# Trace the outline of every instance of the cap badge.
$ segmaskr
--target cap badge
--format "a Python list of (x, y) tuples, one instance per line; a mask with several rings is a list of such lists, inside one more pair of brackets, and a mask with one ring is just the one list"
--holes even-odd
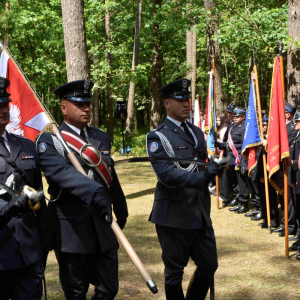
[(185, 78), (182, 82), (182, 86), (184, 90), (187, 88), (188, 84), (187, 80)]
[(0, 77), (0, 88), (4, 88), (5, 86), (5, 79), (2, 77)]
[(89, 80), (85, 80), (84, 87), (84, 93), (88, 93), (89, 91), (90, 85), (90, 81)]

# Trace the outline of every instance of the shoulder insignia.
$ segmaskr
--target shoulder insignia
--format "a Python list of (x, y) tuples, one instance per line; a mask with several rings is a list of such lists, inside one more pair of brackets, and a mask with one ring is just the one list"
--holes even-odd
[(154, 151), (155, 153), (158, 148), (158, 143), (154, 142), (153, 141), (150, 145), (150, 152), (154, 153)]
[(47, 148), (47, 144), (43, 142), (42, 142), (38, 145), (38, 149), (39, 153), (41, 153), (45, 152)]

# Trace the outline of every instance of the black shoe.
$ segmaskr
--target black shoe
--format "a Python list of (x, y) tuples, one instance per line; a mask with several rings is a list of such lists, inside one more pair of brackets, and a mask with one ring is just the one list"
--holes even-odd
[[(285, 235), (285, 231), (283, 231), (279, 233), (279, 237), (284, 237)], [(296, 233), (294, 232), (288, 232), (288, 235), (293, 235)]]
[(288, 240), (291, 241), (295, 241), (300, 240), (300, 236), (296, 234), (294, 237), (289, 237)]
[(249, 210), (247, 206), (247, 203), (243, 203), (240, 208), (241, 209), (236, 210), (235, 213), (241, 214), (247, 212)]
[(180, 300), (185, 300), (185, 299), (182, 288), (181, 284), (177, 285), (169, 285), (165, 284), (165, 288), (166, 300), (175, 300), (173, 299)]
[[(196, 300), (205, 299), (209, 289), (212, 281), (205, 278), (197, 278), (194, 273), (189, 283), (188, 290), (187, 288), (186, 300)], [(177, 298), (173, 298), (172, 300), (176, 299), (177, 300)]]
[(281, 227), (274, 229), (271, 231), (276, 232), (281, 232), (285, 230)]
[(263, 217), (265, 217), (263, 212), (261, 211), (260, 210), (257, 214), (251, 217), (251, 220), (261, 220), (265, 218)]
[(252, 209), (249, 213), (245, 214), (245, 217), (251, 217), (255, 215), (260, 212), (260, 210), (256, 208)]
[(257, 224), (260, 226), (262, 227), (260, 228), (268, 228), (268, 224), (264, 222), (262, 223)]
[(229, 211), (236, 211), (240, 209), (241, 208), (241, 204), (240, 203), (234, 207), (229, 209)]
[(235, 206), (239, 204), (239, 203), (238, 199), (234, 198), (233, 200), (229, 202), (228, 206)]
[(292, 251), (300, 251), (300, 245), (296, 246), (293, 246), (289, 247), (289, 250)]
[(291, 245), (293, 246), (300, 246), (300, 240), (298, 240)]
[(225, 207), (229, 205), (229, 203), (233, 200), (223, 200), (222, 203), (223, 206)]

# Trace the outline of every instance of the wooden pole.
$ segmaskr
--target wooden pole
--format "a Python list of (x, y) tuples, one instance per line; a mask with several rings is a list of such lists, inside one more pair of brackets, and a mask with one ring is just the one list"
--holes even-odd
[[(287, 259), (289, 256), (289, 252), (288, 233), (288, 180), (287, 169), (287, 165), (288, 164), (284, 163), (284, 204), (285, 210), (284, 208), (285, 224), (285, 252)], [(284, 75), (284, 70), (282, 53), (282, 43), (280, 43), (279, 48), (280, 53), (279, 56), (280, 68), (281, 82), (282, 88), (283, 104), (283, 108), (285, 112), (285, 94)]]
[[(214, 56), (212, 57), (213, 75), (213, 79), (214, 97), (214, 107), (216, 111), (216, 99), (215, 82), (215, 63)], [(216, 193), (217, 207), (218, 211), (220, 209), (219, 204), (219, 177), (220, 176), (216, 175)], [(215, 130), (215, 154), (217, 154), (217, 149), (216, 145), (217, 137), (217, 133)]]
[[(272, 233), (271, 228), (270, 210), (269, 193), (268, 184), (268, 180), (266, 162), (266, 155), (264, 151), (264, 149), (262, 149), (263, 153), (263, 160), (264, 176), (265, 190), (266, 200), (267, 220), (269, 231), (269, 233)], [(255, 57), (254, 60), (254, 68), (255, 80), (256, 94), (258, 109), (259, 113), (260, 129), (260, 134), (262, 138), (263, 136), (263, 131), (262, 118), (261, 109), (260, 94), (259, 89), (258, 76), (257, 67), (255, 63)]]

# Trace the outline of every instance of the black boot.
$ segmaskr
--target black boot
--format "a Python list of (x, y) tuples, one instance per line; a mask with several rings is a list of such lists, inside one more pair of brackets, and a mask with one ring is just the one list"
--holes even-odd
[(189, 283), (189, 285), (187, 291), (186, 300), (204, 300), (207, 294), (211, 284), (212, 280), (208, 280), (205, 278), (197, 278), (194, 273)]
[(185, 300), (185, 299), (182, 288), (181, 284), (177, 285), (169, 285), (165, 284), (165, 288), (166, 300)]
[(247, 212), (248, 210), (248, 206), (247, 201), (246, 203), (242, 203), (239, 209), (234, 212), (240, 214)]

